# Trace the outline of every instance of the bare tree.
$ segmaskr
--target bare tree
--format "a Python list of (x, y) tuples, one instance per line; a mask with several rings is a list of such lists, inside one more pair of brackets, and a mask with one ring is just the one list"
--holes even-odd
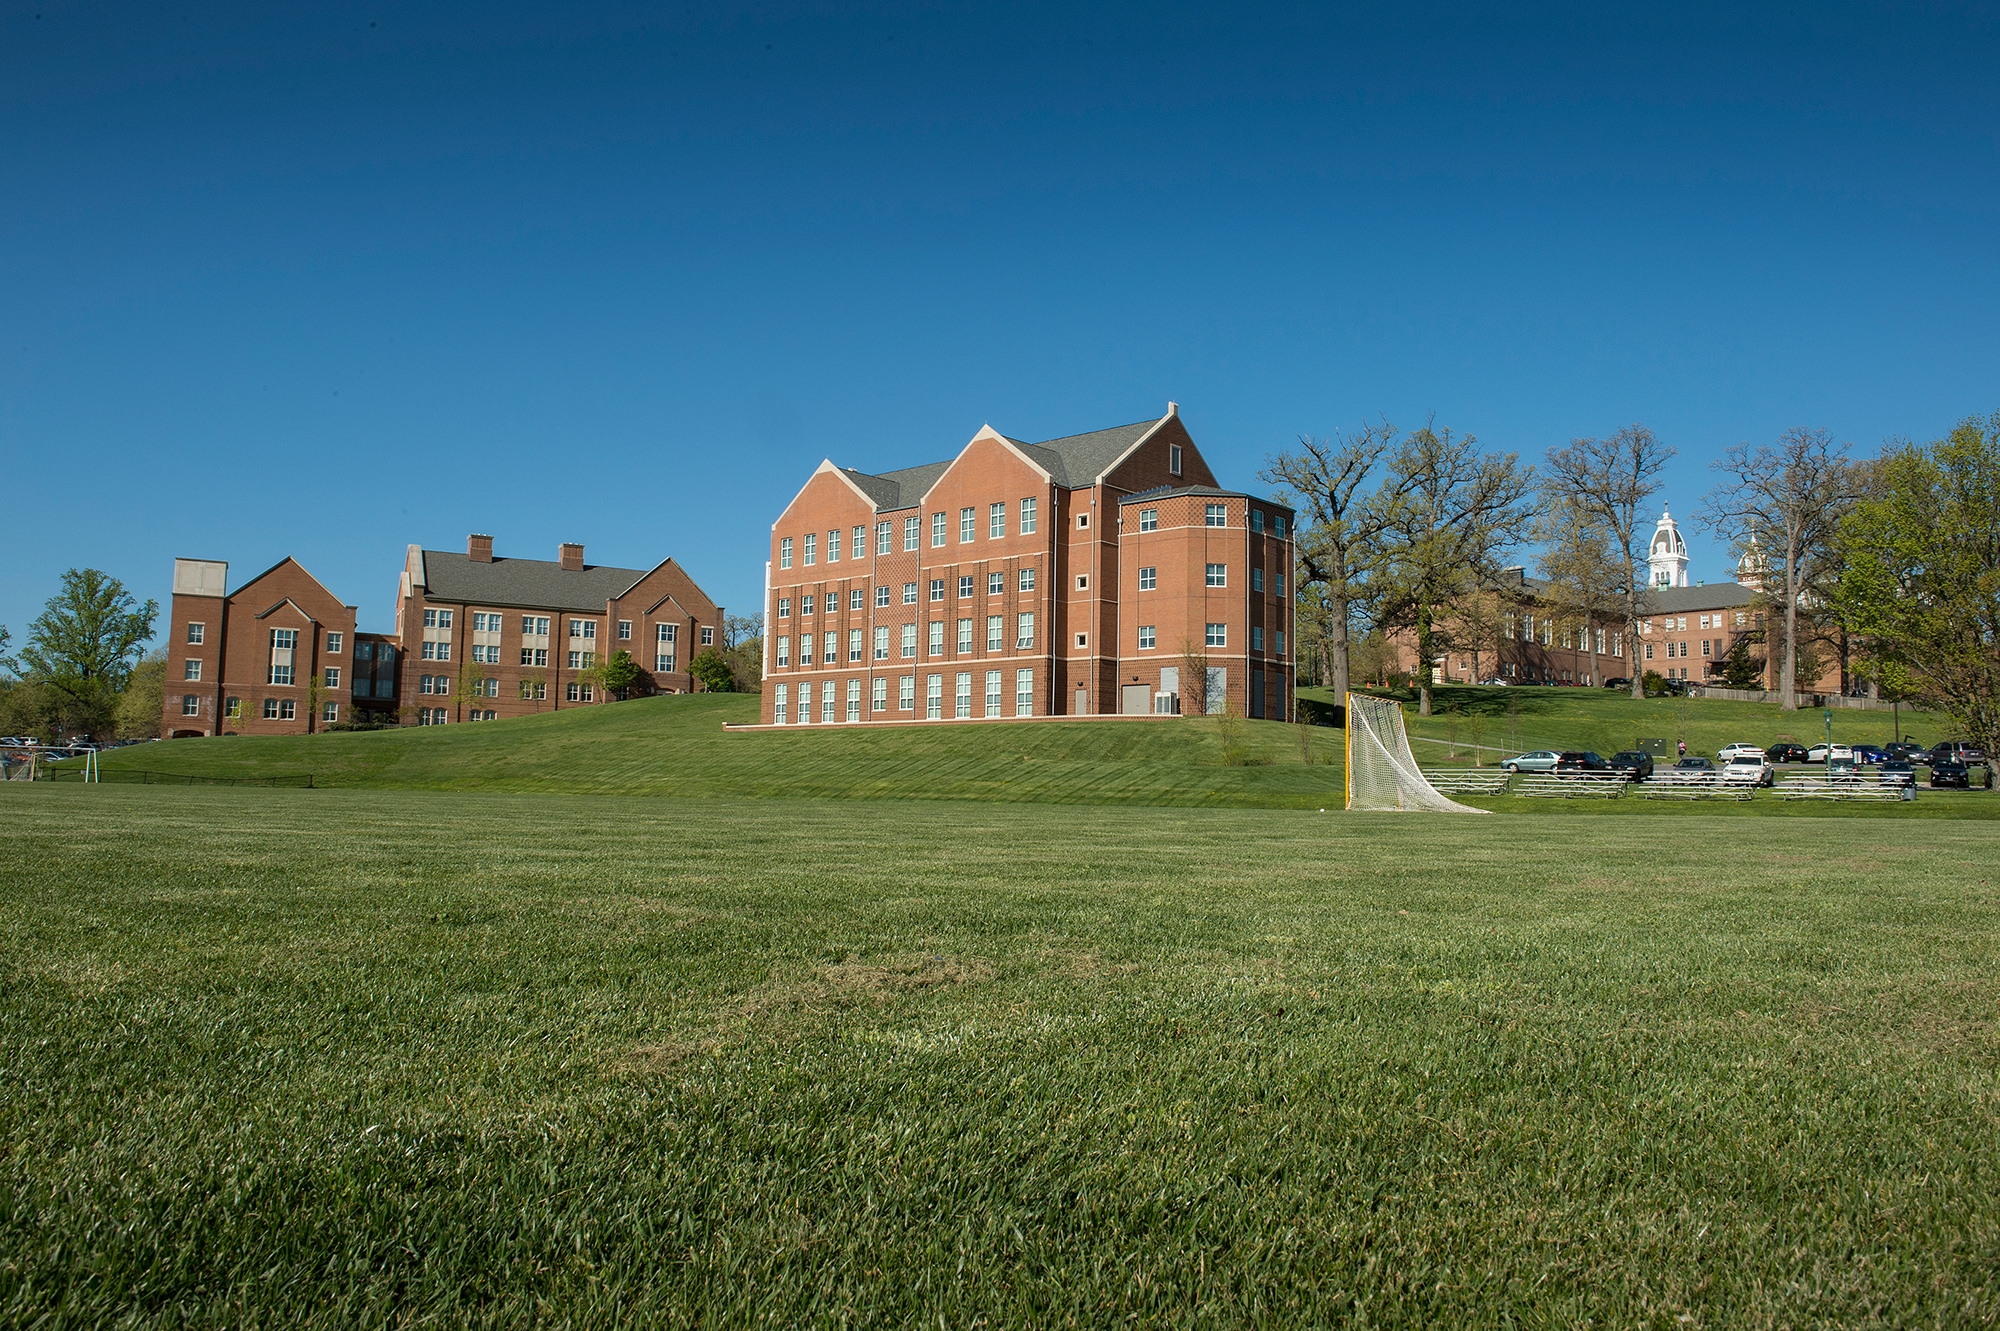
[(1567, 489), (1545, 486), (1545, 504), (1530, 530), (1542, 547), (1538, 561), (1544, 581), (1543, 603), (1565, 626), (1565, 635), (1574, 628), (1582, 633), (1592, 683), (1598, 681), (1597, 627), (1617, 619), (1625, 608), (1629, 588), (1624, 561), (1618, 556), (1610, 533), (1601, 516), (1590, 511)]
[(1208, 667), (1205, 647), (1190, 637), (1183, 639), (1180, 649), (1181, 662), (1178, 688), (1183, 716), (1206, 715), (1208, 699), (1207, 695)]
[(1416, 639), (1420, 716), (1432, 715), (1432, 677), (1438, 652), (1449, 647), (1450, 607), (1497, 574), (1494, 557), (1523, 538), (1528, 515), (1524, 502), (1534, 482), (1533, 468), (1522, 469), (1515, 454), (1485, 455), (1476, 451), (1474, 435), (1457, 436), (1428, 424), (1407, 436), (1391, 461), (1382, 499), (1382, 597), (1378, 613), (1385, 625), (1413, 629)]
[(1387, 508), (1364, 491), (1399, 432), (1384, 419), (1324, 440), (1301, 435), (1297, 449), (1269, 458), (1260, 478), (1285, 487), (1301, 503), (1308, 525), (1295, 538), (1301, 584), (1319, 589), (1325, 611), (1321, 648), (1336, 698), (1343, 704), (1350, 681), (1349, 627), (1357, 585), (1364, 581), (1379, 559), (1379, 539)]
[(1578, 438), (1566, 447), (1551, 449), (1547, 456), (1548, 479), (1545, 488), (1552, 494), (1562, 494), (1601, 528), (1610, 558), (1617, 564), (1623, 596), (1621, 638), (1628, 656), (1632, 698), (1644, 699), (1643, 673), (1636, 657), (1637, 626), (1645, 607), (1640, 572), (1649, 538), (1641, 529), (1644, 507), (1659, 488), (1659, 476), (1675, 452), (1641, 424), (1634, 424), (1605, 439)]
[(1771, 535), (1783, 612), (1779, 688), (1781, 710), (1795, 710), (1799, 638), (1799, 614), (1812, 567), (1830, 545), (1838, 518), (1859, 493), (1858, 472), (1846, 459), (1847, 444), (1835, 442), (1829, 431), (1800, 427), (1788, 431), (1773, 445), (1737, 444), (1711, 465), (1727, 478), (1707, 495), (1701, 517), (1707, 527), (1728, 539), (1740, 541), (1747, 530), (1755, 529)]

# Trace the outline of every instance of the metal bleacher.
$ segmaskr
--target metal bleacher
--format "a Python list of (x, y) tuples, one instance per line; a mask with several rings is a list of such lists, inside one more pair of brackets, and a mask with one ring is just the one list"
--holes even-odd
[(1498, 795), (1507, 793), (1510, 774), (1498, 768), (1448, 768), (1444, 769), (1420, 769), (1425, 779), (1442, 794)]
[(1538, 798), (1619, 798), (1624, 792), (1629, 780), (1624, 772), (1550, 772), (1522, 774), (1511, 793), (1521, 797)]

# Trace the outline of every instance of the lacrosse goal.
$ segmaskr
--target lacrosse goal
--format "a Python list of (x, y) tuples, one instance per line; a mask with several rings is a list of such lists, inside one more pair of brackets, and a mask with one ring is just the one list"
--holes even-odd
[(1346, 701), (1346, 808), (1361, 811), (1427, 811), (1445, 813), (1480, 813), (1489, 812), (1449, 800), (1423, 776), (1409, 746), (1401, 706), (1392, 700), (1348, 693)]

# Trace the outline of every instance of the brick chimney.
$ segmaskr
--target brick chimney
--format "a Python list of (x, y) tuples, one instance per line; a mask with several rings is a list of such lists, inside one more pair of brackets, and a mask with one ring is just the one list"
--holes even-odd
[(493, 536), (473, 533), (468, 538), (467, 554), (470, 561), (489, 563), (493, 561)]
[(567, 571), (582, 571), (584, 567), (584, 546), (579, 543), (562, 543), (560, 547), (560, 567)]

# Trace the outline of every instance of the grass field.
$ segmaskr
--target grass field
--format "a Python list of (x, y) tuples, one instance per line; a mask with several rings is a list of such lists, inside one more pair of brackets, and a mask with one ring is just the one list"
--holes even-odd
[(537, 794), (0, 785), (4, 1185), (0, 1183), (0, 1323), (883, 1325), (1332, 1324), (1684, 1326), (1987, 1325), (2000, 1316), (2000, 908), (1993, 829), (1982, 823), (1749, 823), (1694, 817), (1636, 845), (1622, 819), (1520, 820), (848, 800), (612, 800)]

